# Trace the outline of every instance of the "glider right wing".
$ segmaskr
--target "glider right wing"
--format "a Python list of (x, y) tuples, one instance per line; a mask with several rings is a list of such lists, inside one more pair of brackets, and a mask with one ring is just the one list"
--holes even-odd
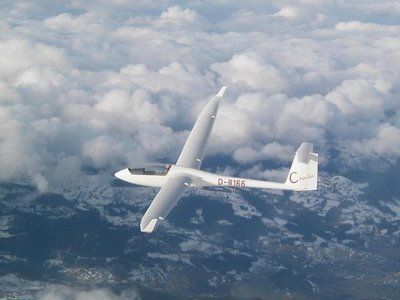
[(186, 186), (189, 186), (191, 182), (191, 179), (184, 175), (172, 175), (165, 183), (160, 190), (143, 216), (140, 224), (140, 228), (142, 232), (150, 233), (159, 225), (160, 221), (164, 220), (175, 205), (184, 191)]
[(185, 144), (176, 164), (176, 165), (184, 167), (199, 169), (201, 165), (204, 155), (206, 146), (213, 127), (217, 112), (219, 107), (219, 103), (225, 92), (226, 87), (222, 87), (218, 94), (206, 105), (200, 114)]

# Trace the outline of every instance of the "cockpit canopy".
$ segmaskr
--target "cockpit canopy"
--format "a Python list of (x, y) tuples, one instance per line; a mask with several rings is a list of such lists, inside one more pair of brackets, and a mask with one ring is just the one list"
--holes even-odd
[(146, 175), (161, 176), (165, 176), (171, 168), (171, 164), (151, 164), (153, 165), (148, 165), (141, 167), (128, 168), (129, 172), (133, 175)]

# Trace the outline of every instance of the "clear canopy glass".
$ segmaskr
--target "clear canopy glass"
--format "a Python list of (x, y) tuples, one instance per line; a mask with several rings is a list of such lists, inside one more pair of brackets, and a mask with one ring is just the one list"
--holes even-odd
[(153, 164), (151, 165), (147, 165), (142, 167), (128, 168), (129, 172), (133, 175), (146, 175), (161, 176), (165, 176), (171, 168), (171, 164)]

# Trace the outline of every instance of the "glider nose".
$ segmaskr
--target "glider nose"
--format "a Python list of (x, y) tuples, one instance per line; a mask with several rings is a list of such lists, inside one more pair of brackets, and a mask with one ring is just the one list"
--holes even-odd
[(119, 179), (124, 180), (125, 180), (126, 176), (125, 177), (127, 169), (122, 169), (124, 170), (121, 170), (115, 173), (114, 176)]

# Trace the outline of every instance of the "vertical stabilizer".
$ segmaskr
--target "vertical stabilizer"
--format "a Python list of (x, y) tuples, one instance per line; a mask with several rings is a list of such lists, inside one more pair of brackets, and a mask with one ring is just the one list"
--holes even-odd
[(310, 143), (302, 143), (296, 152), (296, 153), (285, 184), (291, 189), (296, 190), (317, 190), (318, 166), (318, 154), (313, 153), (313, 145)]

